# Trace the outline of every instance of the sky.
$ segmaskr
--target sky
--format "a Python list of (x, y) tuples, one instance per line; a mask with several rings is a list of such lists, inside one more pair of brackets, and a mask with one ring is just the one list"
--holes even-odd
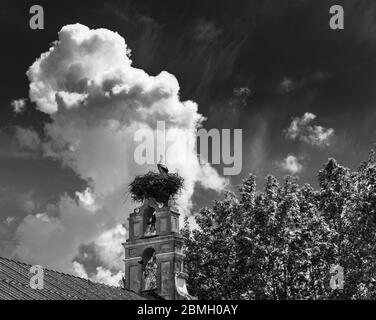
[[(319, 0), (173, 1), (39, 1), (44, 10), (44, 30), (30, 30), (29, 23), (31, 2), (6, 1), (1, 4), (0, 20), (2, 73), (0, 102), (0, 255), (50, 267), (115, 285), (122, 273), (122, 243), (128, 233), (121, 225), (136, 205), (123, 195), (134, 176), (156, 168), (152, 165), (136, 165), (133, 160), (134, 134), (138, 129), (151, 128), (155, 134), (157, 120), (164, 120), (169, 134), (179, 143), (179, 134), (192, 136), (197, 128), (213, 129), (242, 129), (242, 171), (237, 175), (223, 176), (223, 164), (199, 165), (195, 160), (194, 150), (189, 150), (190, 163), (169, 167), (185, 177), (186, 187), (178, 201), (183, 215), (191, 215), (221, 196), (223, 189), (233, 190), (250, 173), (255, 174), (260, 189), (268, 173), (281, 179), (288, 174), (296, 175), (300, 182), (317, 186), (317, 173), (329, 158), (333, 157), (344, 166), (354, 169), (365, 159), (376, 140), (376, 93), (374, 89), (376, 78), (376, 2), (364, 0), (323, 1)], [(334, 3), (344, 8), (344, 30), (332, 30), (329, 26), (330, 8)]]

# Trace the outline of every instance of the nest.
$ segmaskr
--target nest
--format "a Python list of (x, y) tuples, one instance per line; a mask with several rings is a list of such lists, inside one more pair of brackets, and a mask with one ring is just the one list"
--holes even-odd
[(172, 173), (162, 174), (150, 171), (143, 175), (138, 175), (129, 186), (129, 192), (131, 195), (132, 200), (140, 202), (148, 198), (154, 198), (157, 202), (166, 204), (171, 195), (174, 196), (180, 192), (183, 187), (184, 180), (181, 176), (176, 173)]

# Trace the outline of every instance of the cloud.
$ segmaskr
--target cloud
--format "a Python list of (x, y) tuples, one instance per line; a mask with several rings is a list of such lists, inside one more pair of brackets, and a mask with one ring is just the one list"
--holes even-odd
[(73, 263), (73, 269), (78, 276), (82, 276), (96, 282), (104, 283), (110, 285), (117, 286), (122, 278), (123, 272), (122, 273), (123, 265), (123, 251), (122, 242), (124, 242), (126, 232), (122, 225), (119, 224), (113, 229), (103, 233), (89, 246), (83, 246), (80, 252), (80, 256), (76, 256)]
[(123, 275), (123, 271), (119, 271), (119, 272), (114, 274), (109, 270), (102, 267), (97, 267), (97, 271), (96, 275), (92, 278), (93, 281), (102, 283), (113, 286), (119, 286), (119, 284), (121, 280)]
[(112, 229), (101, 234), (95, 241), (96, 251), (102, 262), (104, 262), (106, 267), (111, 269), (113, 268), (118, 269), (123, 267), (122, 254), (123, 256), (123, 248), (122, 244), (126, 236), (126, 231), (122, 225), (120, 223)]
[(27, 190), (20, 190), (12, 186), (0, 191), (0, 212), (4, 212), (4, 219), (6, 214), (10, 220), (6, 221), (14, 222), (18, 221), (21, 217), (21, 219), (29, 214), (33, 214), (39, 209), (40, 203), (36, 198), (34, 192)]
[(289, 127), (285, 130), (285, 134), (286, 138), (293, 140), (298, 140), (304, 143), (314, 146), (324, 147), (330, 145), (330, 139), (334, 133), (334, 129), (330, 128), (327, 129), (321, 126), (315, 125), (311, 125), (312, 121), (316, 119), (316, 115), (312, 113), (307, 112), (301, 117), (297, 117), (293, 119)]
[(316, 71), (312, 73), (303, 77), (297, 79), (293, 79), (290, 77), (284, 76), (278, 85), (277, 92), (281, 94), (288, 94), (298, 90), (304, 88), (315, 86), (333, 76), (333, 74), (329, 72), (325, 71)]
[(17, 114), (21, 113), (25, 110), (26, 104), (26, 99), (16, 99), (11, 102), (11, 106), (13, 107), (13, 111)]
[(12, 224), (16, 219), (14, 216), (8, 216), (5, 220), (5, 222), (8, 226)]
[(22, 194), (18, 196), (18, 202), (25, 213), (26, 212), (31, 213), (38, 207), (38, 203), (33, 198), (33, 193), (31, 192), (27, 192), (26, 194)]
[(42, 151), (42, 146), (40, 138), (37, 132), (32, 129), (20, 127), (21, 126), (13, 126), (9, 127), (0, 129), (0, 157), (5, 158), (34, 158), (41, 155)]
[(279, 92), (282, 93), (289, 93), (296, 89), (299, 85), (298, 83), (294, 82), (291, 78), (285, 77), (284, 77), (279, 85)]
[(89, 278), (87, 273), (83, 265), (76, 261), (74, 261), (73, 264), (73, 268), (74, 272), (77, 276), (82, 278), (87, 279)]
[(76, 192), (76, 195), (83, 206), (88, 210), (92, 212), (94, 212), (98, 210), (100, 208), (96, 205), (95, 200), (92, 191), (91, 192), (90, 188), (85, 188), (87, 189), (82, 192)]
[(74, 260), (73, 265), (74, 271), (76, 275), (82, 278), (89, 279), (95, 282), (98, 282), (106, 284), (112, 286), (119, 286), (122, 278), (123, 274), (120, 270), (117, 274), (112, 274), (110, 270), (101, 267), (97, 267), (96, 270), (97, 273), (93, 276), (89, 277), (84, 268), (83, 265), (75, 261)]
[(200, 42), (211, 43), (215, 42), (218, 38), (223, 33), (223, 29), (217, 29), (214, 23), (209, 21), (208, 21), (201, 20), (196, 23), (193, 36), (195, 40)]
[(91, 243), (86, 245), (81, 245), (78, 254), (74, 257), (74, 261), (79, 263), (85, 270), (89, 277), (95, 277), (97, 273), (97, 268), (101, 267), (115, 273), (123, 268), (123, 249), (122, 244), (126, 236), (126, 229), (119, 223), (114, 229), (104, 232)]
[[(17, 232), (19, 242), (14, 254), (22, 259), (32, 260), (37, 263), (67, 272), (84, 272), (77, 265), (85, 267), (82, 262), (72, 263), (82, 245), (95, 243), (95, 253), (103, 265), (96, 267), (96, 274), (88, 276), (101, 281), (106, 278), (119, 276), (122, 265), (120, 257), (122, 253), (121, 243), (126, 238), (119, 228), (136, 205), (123, 196), (134, 176), (156, 168), (154, 165), (137, 165), (133, 158), (135, 143), (133, 139), (134, 133), (141, 128), (152, 129), (155, 135), (157, 121), (165, 121), (166, 134), (176, 139), (170, 143), (178, 145), (179, 136), (193, 137), (204, 119), (198, 111), (198, 105), (191, 101), (180, 101), (178, 80), (171, 74), (164, 71), (154, 77), (132, 66), (129, 49), (121, 35), (106, 29), (92, 30), (80, 24), (64, 26), (58, 34), (59, 39), (31, 65), (27, 73), (30, 83), (29, 97), (40, 111), (51, 115), (52, 122), (45, 125), (46, 140), (42, 142), (44, 155), (58, 160), (75, 171), (78, 176), (88, 182), (86, 190), (78, 190), (74, 199), (65, 194), (54, 206), (55, 210), (51, 213), (48, 208), (40, 217), (28, 215), (19, 226)], [(181, 174), (185, 180), (185, 188), (178, 202), (184, 213), (188, 213), (195, 184), (200, 183), (203, 187), (221, 191), (227, 183), (212, 167), (199, 165), (193, 145), (189, 152), (190, 162), (178, 161), (183, 155), (179, 152), (173, 153), (169, 170)]]
[(292, 174), (296, 174), (302, 171), (303, 167), (302, 164), (300, 164), (297, 157), (293, 155), (288, 155), (283, 161), (279, 163), (280, 167), (284, 170)]
[(252, 92), (250, 88), (246, 87), (237, 87), (239, 88), (234, 88), (233, 91), (234, 96), (236, 96), (239, 100), (240, 98), (241, 106), (244, 107), (247, 105), (247, 100), (251, 94)]
[(16, 138), (20, 147), (27, 150), (34, 151), (40, 150), (41, 146), (41, 141), (39, 136), (37, 132), (32, 129), (25, 128), (17, 126), (16, 128), (15, 126), (16, 132)]

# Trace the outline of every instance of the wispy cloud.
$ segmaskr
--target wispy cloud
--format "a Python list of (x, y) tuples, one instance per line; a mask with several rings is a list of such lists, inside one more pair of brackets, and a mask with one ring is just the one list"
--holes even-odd
[(199, 20), (196, 24), (194, 28), (194, 31), (193, 36), (196, 41), (211, 43), (215, 42), (218, 38), (223, 32), (223, 30), (221, 29), (216, 28), (215, 24), (212, 22), (203, 20)]
[(277, 91), (281, 94), (288, 94), (296, 91), (303, 88), (313, 86), (318, 84), (331, 77), (332, 75), (331, 73), (324, 71), (316, 71), (312, 73), (299, 78), (294, 78), (286, 76), (282, 78), (278, 85)]

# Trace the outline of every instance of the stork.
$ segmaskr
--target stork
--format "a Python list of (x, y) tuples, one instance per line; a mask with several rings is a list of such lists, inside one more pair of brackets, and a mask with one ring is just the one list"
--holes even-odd
[(167, 167), (163, 162), (163, 157), (164, 156), (160, 155), (160, 159), (157, 165), (158, 171), (162, 174), (168, 174), (169, 171)]

